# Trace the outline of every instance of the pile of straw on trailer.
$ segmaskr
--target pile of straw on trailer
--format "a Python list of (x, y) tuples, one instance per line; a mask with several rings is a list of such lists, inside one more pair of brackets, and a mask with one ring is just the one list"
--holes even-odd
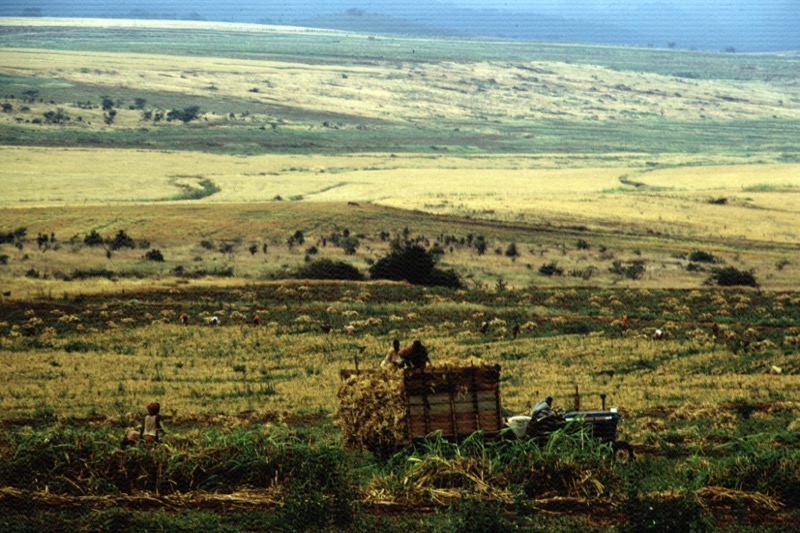
[(342, 371), (343, 380), (338, 392), (339, 404), (339, 415), (342, 433), (342, 440), (344, 447), (350, 449), (373, 450), (388, 447), (407, 440), (407, 408), (404, 390), (403, 371), (398, 369), (382, 369), (357, 372)]
[(435, 431), (441, 431), (444, 437), (461, 438), (477, 430), (498, 431), (501, 427), (499, 388), (499, 366), (472, 360), (459, 362), (454, 360), (419, 371), (385, 369), (360, 371), (346, 370), (341, 371), (342, 383), (339, 390), (339, 413), (343, 444), (346, 448), (372, 450), (400, 445)]

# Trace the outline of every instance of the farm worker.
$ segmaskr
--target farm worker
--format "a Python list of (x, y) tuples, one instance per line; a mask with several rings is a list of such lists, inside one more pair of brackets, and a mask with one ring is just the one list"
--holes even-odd
[(127, 429), (125, 436), (122, 441), (121, 446), (124, 449), (138, 441), (141, 436), (141, 432), (133, 429)]
[(152, 402), (147, 407), (148, 415), (145, 416), (141, 430), (141, 435), (145, 442), (149, 443), (153, 443), (157, 442), (160, 435), (164, 430), (162, 424), (162, 417), (160, 414), (160, 404), (157, 402)]
[(515, 324), (512, 328), (512, 330), (511, 332), (513, 337), (516, 338), (520, 333), (520, 326), (519, 324)]
[(484, 334), (488, 332), (489, 325), (488, 322), (484, 321), (481, 324), (479, 329), (480, 333)]
[(534, 407), (531, 415), (533, 419), (537, 419), (542, 416), (546, 416), (550, 413), (552, 406), (553, 399), (550, 395), (543, 400), (537, 403)]
[(354, 326), (350, 325), (348, 325), (344, 327), (344, 333), (350, 335), (352, 335), (353, 334), (355, 329)]
[(423, 346), (420, 340), (414, 340), (411, 346), (406, 347), (399, 352), (400, 357), (402, 360), (403, 364), (411, 369), (424, 369), (426, 365), (430, 363), (430, 361), (427, 348)]
[(189, 316), (187, 313), (182, 313), (180, 316), (181, 323), (184, 325), (186, 325), (188, 324)]
[(210, 318), (209, 323), (212, 326), (216, 326), (219, 324), (219, 320), (218, 316), (215, 315)]
[(260, 324), (260, 317), (257, 313), (253, 318), (253, 324), (257, 326), (258, 325)]
[(624, 332), (627, 328), (628, 324), (628, 316), (627, 312), (624, 312), (622, 318), (621, 327)]
[(387, 354), (381, 363), (380, 367), (399, 367), (403, 365), (403, 361), (399, 354), (400, 350), (400, 343), (398, 339), (394, 339), (392, 347), (389, 350)]
[(663, 338), (663, 331), (660, 329), (656, 329), (653, 336), (654, 339), (659, 340)]

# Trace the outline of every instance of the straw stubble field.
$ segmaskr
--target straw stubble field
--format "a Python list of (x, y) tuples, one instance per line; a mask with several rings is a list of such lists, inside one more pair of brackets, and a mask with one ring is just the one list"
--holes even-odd
[[(740, 501), (747, 511), (771, 510), (767, 515), (749, 515), (744, 525), (779, 528), (795, 519), (797, 459), (794, 454), (800, 407), (797, 402), (798, 301), (795, 294), (758, 291), (584, 290), (452, 291), (383, 283), (364, 284), (296, 281), (218, 288), (134, 292), (3, 304), (3, 379), (7, 384), (0, 398), (8, 429), (3, 446), (18, 447), (5, 463), (3, 502), (14, 507), (24, 500), (50, 509), (74, 503), (76, 489), (97, 520), (105, 519), (110, 504), (129, 509), (127, 518), (148, 522), (156, 519), (140, 511), (142, 490), (155, 491), (153, 505), (201, 510), (225, 506), (221, 493), (250, 517), (306, 528), (278, 510), (293, 505), (294, 490), (312, 491), (287, 482), (305, 475), (324, 499), (306, 516), (317, 527), (364, 529), (382, 510), (434, 524), (416, 514), (432, 507), (448, 508), (443, 531), (468, 514), (459, 498), (474, 499), (481, 515), (521, 505), (530, 510), (509, 520), (516, 523), (573, 529), (639, 523), (637, 498), (642, 498), (661, 524), (671, 523), (676, 508), (691, 506), (691, 521), (729, 525), (731, 502)], [(571, 408), (576, 385), (585, 409), (599, 408), (601, 391), (622, 416), (618, 438), (633, 444), (637, 459), (631, 463), (611, 464), (607, 449), (571, 433), (560, 434), (546, 447), (524, 442), (473, 438), (460, 449), (436, 440), (380, 459), (358, 459), (341, 448), (337, 418), (341, 368), (376, 369), (393, 337), (424, 340), (434, 365), (499, 364), (503, 415), (527, 413), (543, 396), (552, 395), (558, 408)], [(142, 401), (161, 400), (168, 432), (158, 450), (115, 451), (125, 427), (135, 426)], [(329, 473), (354, 492), (346, 496), (293, 462), (301, 457), (310, 464), (336, 460)], [(33, 453), (33, 471), (16, 479), (8, 476)], [(67, 453), (66, 459), (47, 456), (50, 440)], [(624, 331), (619, 318), (628, 309), (631, 321)], [(217, 472), (217, 460), (239, 474)], [(330, 516), (348, 509), (341, 525)], [(652, 339), (655, 327), (665, 331), (665, 339)], [(519, 469), (506, 471), (502, 465), (513, 459)], [(220, 326), (209, 326), (209, 317), (220, 316)], [(183, 311), (190, 316), (188, 325), (179, 323)], [(520, 324), (520, 336), (511, 335), (513, 324)], [(239, 464), (253, 464), (245, 475)]]

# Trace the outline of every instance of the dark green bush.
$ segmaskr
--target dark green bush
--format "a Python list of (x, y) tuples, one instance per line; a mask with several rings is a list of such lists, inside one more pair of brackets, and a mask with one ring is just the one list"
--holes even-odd
[(505, 251), (505, 256), (509, 257), (514, 258), (520, 255), (516, 243), (512, 242), (513, 243), (510, 243)]
[(717, 261), (715, 257), (710, 253), (698, 250), (697, 250), (690, 253), (688, 257), (689, 261), (693, 262), (712, 263)]
[(631, 261), (627, 263), (618, 260), (612, 261), (612, 267), (608, 268), (610, 272), (624, 277), (628, 279), (640, 279), (644, 274), (646, 269), (643, 261)]
[(120, 275), (120, 274), (111, 270), (100, 268), (94, 268), (96, 269), (78, 270), (74, 271), (64, 279), (70, 280), (85, 279), (100, 277), (110, 279), (111, 279)]
[(145, 253), (145, 259), (156, 262), (164, 262), (164, 258), (163, 255), (159, 249), (152, 249)]
[(339, 244), (344, 251), (348, 255), (354, 255), (360, 245), (360, 242), (358, 238), (353, 236), (349, 236), (342, 238)]
[(295, 273), (293, 277), (303, 279), (351, 280), (357, 281), (365, 279), (363, 275), (357, 268), (350, 264), (342, 261), (336, 261), (328, 259), (319, 259), (308, 263), (299, 268)]
[(104, 239), (99, 234), (96, 230), (92, 229), (89, 234), (85, 235), (83, 242), (88, 246), (99, 246), (104, 244)]
[(538, 270), (541, 275), (550, 276), (558, 275), (559, 276), (563, 274), (563, 268), (559, 267), (557, 263), (555, 261), (542, 265)]
[(382, 279), (398, 281), (407, 281), (413, 284), (431, 286), (443, 286), (453, 288), (460, 288), (462, 284), (460, 277), (453, 271), (446, 271), (436, 268), (436, 257), (420, 245), (412, 242), (395, 240), (391, 245), (390, 253), (373, 264), (369, 269), (371, 279)]
[(190, 106), (181, 110), (173, 109), (168, 112), (166, 116), (167, 121), (179, 120), (185, 123), (187, 123), (200, 117), (200, 110), (199, 106)]
[(128, 248), (135, 249), (136, 245), (135, 241), (123, 230), (119, 230), (113, 239), (109, 240), (109, 245), (112, 250), (118, 250), (122, 248)]
[(753, 271), (744, 271), (731, 267), (713, 269), (711, 275), (706, 279), (706, 284), (715, 284), (719, 286), (742, 286), (759, 287), (754, 275)]

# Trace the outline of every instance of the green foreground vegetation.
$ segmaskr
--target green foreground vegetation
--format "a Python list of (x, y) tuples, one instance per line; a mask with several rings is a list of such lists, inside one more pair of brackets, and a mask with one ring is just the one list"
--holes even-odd
[[(477, 434), (458, 445), (433, 438), (389, 456), (345, 452), (333, 443), (297, 423), (288, 428), (260, 424), (227, 430), (207, 429), (200, 444), (178, 440), (150, 449), (119, 450), (107, 430), (76, 427), (69, 423), (7, 433), (2, 445), (15, 447), (17, 453), (0, 467), (2, 524), (6, 530), (72, 530), (115, 531), (133, 529), (184, 531), (301, 530), (332, 531), (406, 530), (455, 531), (758, 531), (791, 529), (797, 520), (800, 466), (796, 439), (762, 426), (756, 436), (747, 416), (754, 408), (742, 403), (736, 430), (710, 454), (696, 454), (679, 443), (624, 465), (609, 460), (609, 450), (587, 438), (578, 430), (561, 430), (543, 447), (512, 439), (488, 439)], [(674, 435), (698, 430), (694, 424), (667, 431)]]

